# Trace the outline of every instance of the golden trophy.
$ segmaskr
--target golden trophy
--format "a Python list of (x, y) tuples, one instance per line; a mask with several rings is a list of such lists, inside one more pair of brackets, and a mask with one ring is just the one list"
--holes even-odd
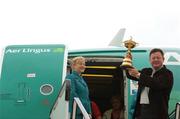
[(123, 60), (123, 61), (120, 67), (123, 69), (130, 68), (134, 67), (132, 65), (132, 60), (131, 49), (135, 47), (137, 44), (136, 42), (132, 40), (132, 36), (130, 39), (123, 42), (125, 47), (128, 49), (125, 57)]

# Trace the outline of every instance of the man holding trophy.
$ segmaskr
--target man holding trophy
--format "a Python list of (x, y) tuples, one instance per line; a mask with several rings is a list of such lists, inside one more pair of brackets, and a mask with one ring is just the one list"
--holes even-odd
[(128, 51), (125, 57), (121, 66), (121, 68), (126, 70), (127, 74), (127, 76), (129, 79), (138, 81), (139, 88), (138, 89), (136, 106), (135, 107), (135, 111), (133, 115), (133, 119), (168, 119), (168, 104), (171, 91), (171, 90), (173, 86), (173, 73), (163, 65), (164, 59), (164, 54), (162, 50), (158, 48), (155, 48), (151, 50), (149, 56), (149, 60), (151, 64), (152, 67), (147, 68), (143, 68), (140, 72), (134, 67), (132, 65), (132, 60), (131, 49), (135, 47), (137, 43), (133, 41), (131, 39), (124, 42), (126, 48), (128, 48)]

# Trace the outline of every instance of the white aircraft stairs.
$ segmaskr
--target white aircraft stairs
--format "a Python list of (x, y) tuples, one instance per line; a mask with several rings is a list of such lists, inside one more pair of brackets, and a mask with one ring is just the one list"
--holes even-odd
[[(70, 119), (69, 106), (70, 90), (70, 80), (65, 80), (63, 84), (57, 99), (52, 109), (51, 110), (50, 115), (50, 119)], [(76, 119), (75, 116), (77, 107), (79, 107), (79, 108), (82, 113), (84, 117), (84, 119), (90, 119), (90, 118), (87, 112), (83, 106), (81, 102), (78, 97), (75, 97), (74, 100), (73, 107), (73, 111), (71, 119)]]
[(169, 119), (180, 119), (180, 103), (179, 101), (176, 105), (176, 106), (175, 110), (171, 112), (170, 116), (169, 114)]

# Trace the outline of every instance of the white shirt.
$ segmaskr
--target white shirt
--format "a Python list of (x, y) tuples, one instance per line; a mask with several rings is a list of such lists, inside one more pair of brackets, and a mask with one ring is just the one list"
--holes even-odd
[[(142, 91), (141, 93), (140, 100), (140, 104), (149, 104), (149, 99), (148, 95), (149, 91), (149, 87), (145, 87)], [(156, 71), (156, 70), (153, 69), (151, 76), (152, 78), (153, 76)]]

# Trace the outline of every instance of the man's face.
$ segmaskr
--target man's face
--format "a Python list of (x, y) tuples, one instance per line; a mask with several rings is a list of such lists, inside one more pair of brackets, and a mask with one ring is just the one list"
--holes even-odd
[(160, 52), (155, 52), (151, 54), (150, 58), (150, 62), (152, 66), (155, 70), (160, 68), (163, 64), (164, 60), (164, 58)]
[(78, 72), (79, 73), (80, 73), (84, 72), (86, 67), (85, 64), (85, 60), (80, 59), (80, 60), (77, 61), (74, 65), (74, 70)]

